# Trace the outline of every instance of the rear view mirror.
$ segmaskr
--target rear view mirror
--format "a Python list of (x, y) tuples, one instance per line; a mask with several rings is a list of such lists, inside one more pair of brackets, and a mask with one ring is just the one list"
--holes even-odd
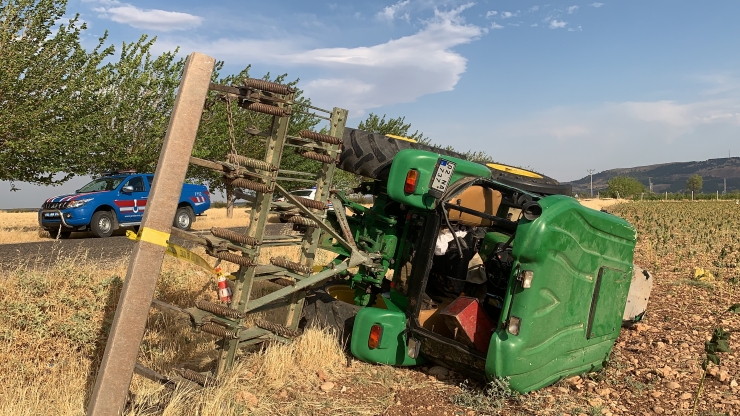
[(134, 188), (131, 186), (125, 186), (122, 188), (122, 192), (125, 193), (130, 193), (134, 192)]

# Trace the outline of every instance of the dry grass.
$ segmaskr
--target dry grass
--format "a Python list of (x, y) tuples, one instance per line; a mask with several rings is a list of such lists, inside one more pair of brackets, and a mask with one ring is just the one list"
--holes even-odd
[(50, 237), (48, 232), (41, 230), (38, 224), (38, 218), (37, 213), (33, 212), (12, 213), (0, 211), (0, 244), (45, 241), (49, 241)]
[[(0, 271), (0, 279), (7, 283), (0, 287), (0, 374), (0, 415), (82, 415), (94, 381), (94, 374), (99, 364), (127, 265), (125, 259), (103, 266), (86, 260), (84, 252), (76, 257), (60, 258), (52, 269), (36, 270), (22, 266), (10, 271)], [(131, 387), (132, 400), (126, 411), (127, 415), (162, 414), (170, 415), (277, 414), (379, 414), (394, 403), (394, 392), (401, 383), (411, 384), (408, 371), (361, 363), (348, 358), (336, 339), (324, 330), (310, 329), (290, 345), (273, 345), (242, 357), (237, 366), (220, 380), (219, 386), (195, 390), (181, 389), (173, 391), (135, 375)], [(182, 366), (202, 371), (213, 368), (215, 338), (207, 334), (194, 332), (187, 319), (175, 314), (152, 309), (138, 359), (145, 365), (167, 374)], [(171, 258), (166, 258), (155, 296), (167, 302), (187, 307), (200, 298), (215, 300), (215, 285), (209, 274)], [(298, 254), (296, 249), (266, 250), (263, 256)], [(275, 290), (265, 281), (255, 288), (254, 297)], [(337, 384), (331, 392), (324, 392), (319, 388), (323, 381), (319, 375)], [(273, 310), (267, 318), (278, 321), (282, 316), (282, 310)], [(422, 375), (415, 385), (421, 389), (431, 382)], [(325, 252), (319, 259), (329, 260)]]

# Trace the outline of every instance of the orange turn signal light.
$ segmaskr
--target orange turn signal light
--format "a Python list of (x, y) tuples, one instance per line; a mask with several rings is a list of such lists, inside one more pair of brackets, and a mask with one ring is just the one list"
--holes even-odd
[(412, 169), (407, 172), (404, 188), (404, 193), (413, 193), (416, 189), (418, 181), (420, 174), (416, 169)]
[(376, 324), (371, 327), (370, 334), (368, 340), (368, 346), (370, 349), (374, 349), (378, 347), (380, 343), (380, 341), (382, 334), (382, 327), (378, 324)]

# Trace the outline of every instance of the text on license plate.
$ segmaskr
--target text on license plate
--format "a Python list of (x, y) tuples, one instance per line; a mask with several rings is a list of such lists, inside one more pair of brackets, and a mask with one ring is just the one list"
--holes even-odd
[(431, 183), (430, 188), (439, 192), (444, 193), (450, 182), (453, 173), (456, 167), (456, 163), (441, 159), (435, 171), (434, 176)]
[(59, 213), (57, 212), (47, 212), (49, 213), (44, 213), (44, 217), (47, 218), (55, 218), (59, 217)]

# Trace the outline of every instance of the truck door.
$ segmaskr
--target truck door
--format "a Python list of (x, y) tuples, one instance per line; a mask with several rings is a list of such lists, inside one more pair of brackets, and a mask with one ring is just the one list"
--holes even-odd
[(148, 193), (143, 176), (136, 175), (129, 178), (120, 189), (119, 194), (115, 202), (119, 212), (119, 216), (118, 220), (121, 225), (125, 225), (131, 223), (138, 223), (142, 220), (147, 201)]

